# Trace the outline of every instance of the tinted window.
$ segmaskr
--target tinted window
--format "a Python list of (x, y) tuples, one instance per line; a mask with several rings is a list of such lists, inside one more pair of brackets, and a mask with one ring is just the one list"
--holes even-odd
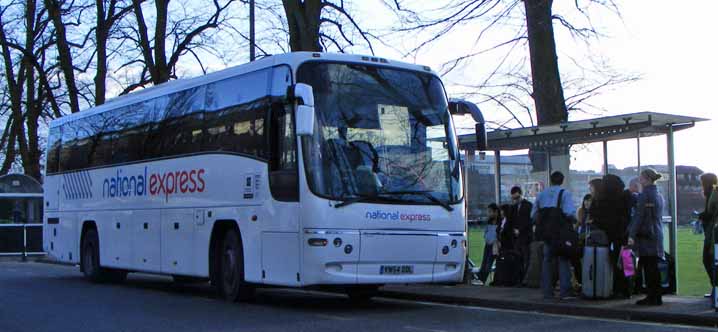
[[(272, 102), (286, 93), (286, 86), (292, 82), (288, 70), (285, 66), (251, 73), (202, 86), (188, 89), (140, 103), (127, 106), (69, 122), (62, 126), (62, 134), (55, 132), (48, 138), (51, 151), (54, 146), (59, 160), (57, 168), (51, 164), (52, 156), (48, 155), (48, 172), (65, 171), (188, 154), (217, 151), (239, 153), (262, 159), (269, 158), (265, 125), (267, 114)], [(280, 87), (272, 90), (272, 79), (278, 80)]]
[(60, 127), (56, 127), (50, 129), (48, 136), (47, 164), (46, 169), (46, 173), (53, 173), (58, 171), (59, 167), (60, 146), (61, 138)]

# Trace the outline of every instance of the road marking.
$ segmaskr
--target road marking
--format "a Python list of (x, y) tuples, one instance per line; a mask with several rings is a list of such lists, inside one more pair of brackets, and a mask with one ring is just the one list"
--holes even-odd
[(416, 304), (428, 306), (444, 307), (458, 309), (495, 312), (501, 312), (532, 315), (545, 316), (578, 320), (611, 322), (616, 323), (641, 325), (657, 327), (672, 327), (685, 329), (689, 329), (695, 331), (708, 331), (715, 332), (715, 328), (688, 325), (674, 324), (669, 324), (649, 322), (630, 320), (626, 320), (602, 318), (597, 318), (577, 316), (556, 314), (527, 311), (470, 306), (420, 301), (414, 301), (386, 298), (375, 298), (385, 302)]
[(351, 318), (339, 316), (324, 314), (315, 314), (317, 317), (330, 320), (349, 321), (351, 321), (355, 319)]
[(406, 330), (418, 331), (427, 332), (447, 332), (446, 330), (432, 329), (419, 327), (411, 326), (404, 326), (403, 328)]

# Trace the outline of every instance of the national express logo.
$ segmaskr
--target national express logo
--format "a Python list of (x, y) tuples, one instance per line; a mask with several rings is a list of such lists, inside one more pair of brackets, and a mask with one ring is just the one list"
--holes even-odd
[(204, 192), (206, 187), (204, 177), (205, 172), (204, 168), (187, 170), (181, 170), (162, 172), (149, 172), (146, 166), (141, 174), (123, 174), (123, 169), (117, 168), (115, 176), (103, 179), (102, 190), (102, 198), (109, 198), (122, 197), (163, 196), (167, 202), (170, 196), (175, 194), (198, 193)]
[(413, 214), (411, 213), (407, 214), (398, 212), (384, 212), (379, 210), (372, 212), (368, 212), (364, 215), (366, 219), (375, 220), (382, 220), (405, 221), (411, 222), (414, 221), (431, 221), (431, 215), (427, 214)]

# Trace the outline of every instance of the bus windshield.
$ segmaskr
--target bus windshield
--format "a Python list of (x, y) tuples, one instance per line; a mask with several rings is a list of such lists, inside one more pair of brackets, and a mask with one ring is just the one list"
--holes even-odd
[(462, 192), (456, 139), (448, 111), (443, 86), (437, 77), (429, 73), (358, 64), (319, 62), (307, 62), (298, 69), (298, 81), (312, 86), (314, 91), (316, 120), (314, 135), (303, 138), (303, 155), (310, 189), (316, 195), (334, 200), (412, 203), (448, 205), (460, 201)]

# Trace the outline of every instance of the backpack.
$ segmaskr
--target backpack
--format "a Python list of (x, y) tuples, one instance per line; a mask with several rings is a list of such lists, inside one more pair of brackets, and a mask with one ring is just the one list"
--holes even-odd
[(562, 189), (559, 193), (557, 203), (555, 207), (543, 207), (538, 210), (538, 227), (537, 233), (544, 242), (551, 242), (559, 232), (558, 228), (563, 221), (565, 221), (565, 216), (561, 208), (561, 203), (564, 190)]
[(572, 258), (580, 256), (579, 238), (577, 233), (573, 228), (570, 220), (563, 212), (561, 206), (562, 198), (564, 190), (562, 189), (559, 193), (558, 200), (556, 206), (543, 208), (539, 209), (539, 220), (542, 225), (542, 238), (546, 244), (550, 246), (555, 255)]

